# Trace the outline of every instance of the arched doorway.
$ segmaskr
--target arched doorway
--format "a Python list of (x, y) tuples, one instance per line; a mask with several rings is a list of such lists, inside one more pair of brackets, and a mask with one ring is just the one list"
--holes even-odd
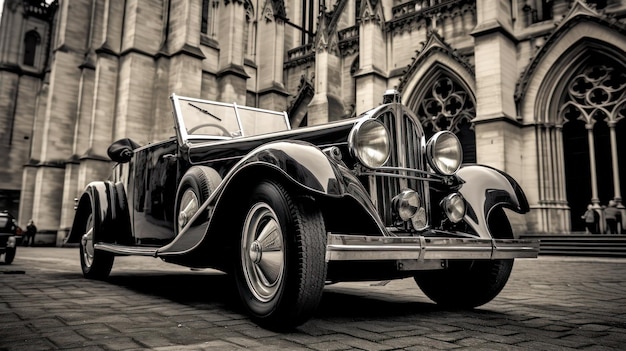
[(626, 130), (624, 119), (626, 114), (626, 68), (623, 63), (602, 55), (594, 54), (570, 76), (559, 101), (559, 115), (558, 121), (562, 124), (565, 178), (567, 200), (571, 210), (571, 231), (584, 231), (584, 222), (579, 218), (589, 202), (598, 210), (614, 199), (621, 205), (621, 191), (624, 187), (626, 176)]

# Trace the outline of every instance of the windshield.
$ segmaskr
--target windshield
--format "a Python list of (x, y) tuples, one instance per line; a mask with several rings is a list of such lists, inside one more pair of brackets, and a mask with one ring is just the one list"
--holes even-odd
[(172, 95), (176, 119), (183, 140), (194, 139), (226, 139), (282, 131), (290, 129), (287, 118), (285, 113), (259, 109), (231, 104), (189, 98)]

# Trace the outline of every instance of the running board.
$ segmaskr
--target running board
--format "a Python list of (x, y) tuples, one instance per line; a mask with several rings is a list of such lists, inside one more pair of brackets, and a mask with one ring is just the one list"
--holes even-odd
[(430, 237), (419, 236), (413, 237), (397, 237), (329, 234), (326, 255), (326, 261), (396, 260), (409, 259), (414, 260), (459, 259), (486, 259), (537, 258), (539, 251), (539, 240), (525, 239), (492, 239), (470, 238)]
[(156, 257), (158, 247), (138, 247), (124, 246), (115, 244), (101, 243), (94, 244), (94, 249), (99, 250), (105, 251), (113, 253), (117, 255), (124, 255), (147, 256)]

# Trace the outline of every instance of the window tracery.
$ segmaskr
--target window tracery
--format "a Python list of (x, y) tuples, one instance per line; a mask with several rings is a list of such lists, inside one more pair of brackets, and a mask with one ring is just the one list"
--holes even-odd
[[(621, 188), (626, 180), (626, 153), (624, 153), (624, 146), (626, 107), (626, 74), (620, 64), (615, 61), (594, 57), (587, 66), (575, 73), (566, 85), (559, 103), (558, 121), (563, 127), (563, 132), (565, 159), (566, 176), (568, 201), (570, 206), (581, 207), (583, 203), (592, 203), (596, 209), (610, 200), (616, 201), (618, 206), (622, 206)], [(579, 198), (580, 186), (589, 187), (586, 193), (590, 198)], [(581, 168), (581, 157), (588, 162), (587, 167)], [(582, 179), (579, 174), (585, 175)]]
[(466, 91), (449, 77), (443, 76), (435, 81), (430, 88), (421, 103), (418, 112), (422, 119), (422, 124), (426, 129), (430, 129), (433, 133), (442, 130), (449, 130), (455, 133), (459, 133), (462, 122), (469, 122), (475, 117), (475, 107), (473, 102)]
[(562, 118), (563, 124), (577, 119), (591, 125), (599, 121), (606, 120), (609, 125), (613, 125), (626, 116), (626, 73), (613, 67), (602, 65), (595, 65), (588, 68), (573, 78), (567, 87), (567, 92), (565, 100), (561, 108)]
[(250, 5), (245, 7), (244, 35), (244, 40), (243, 44), (244, 50), (244, 54), (246, 58), (251, 59), (254, 55), (255, 51), (256, 29), (256, 21), (254, 15), (254, 8)]
[(475, 117), (476, 113), (475, 105), (473, 100), (466, 90), (458, 83), (448, 76), (441, 75), (429, 86), (418, 108), (418, 113), (427, 138), (439, 131), (448, 130), (454, 133), (459, 139), (463, 147), (463, 158), (465, 162), (476, 162), (476, 141), (474, 127), (471, 121)]

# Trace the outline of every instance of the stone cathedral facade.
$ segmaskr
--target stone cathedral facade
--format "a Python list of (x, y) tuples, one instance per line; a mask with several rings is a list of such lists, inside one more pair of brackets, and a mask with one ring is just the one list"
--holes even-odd
[(0, 208), (17, 212), (22, 226), (32, 217), (40, 230), (42, 243), (61, 245), (73, 221), (74, 201), (89, 181), (107, 177), (113, 165), (105, 153), (110, 142), (128, 136), (142, 145), (173, 134), (169, 95), (174, 94), (288, 111), (293, 127), (318, 124), (354, 116), (380, 104), (386, 89), (398, 89), (404, 101), (421, 119), (427, 134), (446, 128), (455, 132), (463, 143), (466, 161), (490, 165), (507, 171), (524, 186), (532, 212), (511, 218), (517, 233), (566, 233), (585, 230), (580, 217), (589, 203), (599, 212), (613, 198), (623, 208), (622, 192), (626, 186), (626, 1), (610, 0), (210, 0), (5, 0), (0, 27), (0, 153), (4, 161), (0, 171)]

